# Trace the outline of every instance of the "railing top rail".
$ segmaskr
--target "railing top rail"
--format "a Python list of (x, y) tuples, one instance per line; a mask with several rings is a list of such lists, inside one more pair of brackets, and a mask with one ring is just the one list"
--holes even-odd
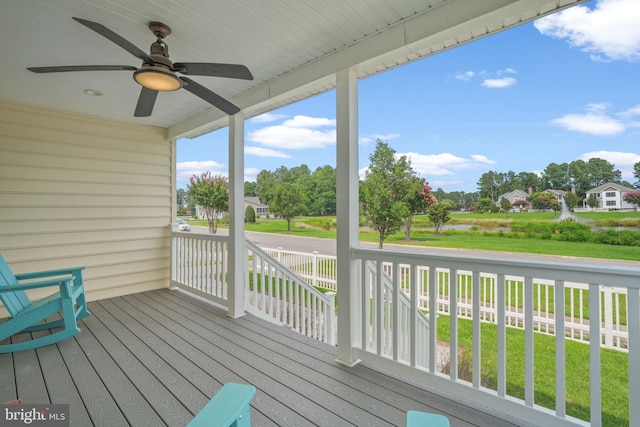
[(561, 279), (567, 281), (640, 289), (640, 263), (610, 261), (603, 259), (596, 263), (589, 263), (588, 259), (562, 258), (563, 257), (539, 259), (523, 254), (516, 258), (511, 254), (500, 254), (492, 253), (488, 255), (475, 254), (445, 253), (431, 251), (423, 253), (395, 250), (385, 250), (362, 248), (352, 248), (352, 255), (353, 259), (362, 259), (420, 265), (431, 265), (435, 267), (509, 275), (521, 277), (526, 276), (549, 280)]
[(224, 235), (206, 234), (195, 233), (187, 232), (172, 231), (172, 236), (188, 237), (194, 240), (217, 241), (225, 242), (229, 242), (229, 236)]
[[(304, 284), (307, 289), (315, 296), (321, 299), (325, 302), (330, 303), (331, 301), (329, 295), (321, 292), (311, 285), (307, 283), (304, 279), (295, 273), (283, 266), (283, 269), (286, 269), (288, 275), (295, 279), (295, 280), (301, 284)], [(282, 265), (278, 261), (267, 253), (261, 248), (257, 245), (249, 240), (250, 239), (245, 239), (245, 242), (248, 248), (255, 252), (259, 252), (263, 258), (267, 259), (274, 265)]]

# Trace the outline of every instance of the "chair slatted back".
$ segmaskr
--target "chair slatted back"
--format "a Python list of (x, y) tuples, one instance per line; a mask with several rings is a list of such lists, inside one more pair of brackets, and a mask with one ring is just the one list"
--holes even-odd
[[(24, 291), (14, 291), (12, 292), (0, 292), (0, 299), (7, 310), (12, 317), (30, 305), (32, 304)], [(19, 284), (17, 279), (0, 253), (0, 287)]]

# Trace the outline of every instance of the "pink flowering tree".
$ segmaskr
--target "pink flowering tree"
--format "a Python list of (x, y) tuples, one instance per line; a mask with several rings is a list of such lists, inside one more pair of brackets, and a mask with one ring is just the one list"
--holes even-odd
[(414, 176), (407, 181), (408, 186), (406, 194), (406, 203), (408, 208), (407, 215), (403, 220), (405, 235), (405, 240), (410, 240), (410, 236), (413, 219), (415, 215), (423, 213), (427, 211), (430, 205), (436, 203), (436, 199), (431, 192), (432, 190), (428, 182), (424, 182), (421, 178)]
[(209, 227), (209, 233), (213, 234), (217, 233), (218, 221), (228, 211), (229, 195), (229, 188), (227, 178), (221, 175), (212, 176), (210, 172), (205, 172), (199, 176), (193, 175), (190, 179), (187, 189), (191, 198), (195, 204), (203, 208), (205, 211)]
[(635, 206), (635, 210), (637, 210), (640, 205), (640, 191), (633, 191), (627, 193), (623, 196), (623, 200), (628, 201), (626, 202), (630, 203)]

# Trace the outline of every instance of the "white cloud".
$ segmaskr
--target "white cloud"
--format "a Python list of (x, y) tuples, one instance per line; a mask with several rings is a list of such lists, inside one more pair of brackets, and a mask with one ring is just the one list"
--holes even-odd
[(620, 134), (630, 127), (640, 127), (640, 105), (636, 105), (626, 110), (620, 112), (609, 114), (606, 111), (611, 104), (604, 102), (598, 103), (589, 103), (586, 107), (587, 113), (583, 114), (567, 114), (559, 118), (552, 120), (553, 124), (563, 127), (568, 130), (598, 136), (608, 136)]
[(454, 78), (459, 80), (466, 81), (470, 80), (475, 74), (475, 72), (473, 71), (467, 71), (463, 72), (457, 72), (454, 76)]
[(247, 182), (256, 182), (257, 176), (259, 172), (261, 171), (256, 168), (245, 168), (244, 173), (244, 181)]
[(262, 147), (250, 146), (246, 146), (243, 153), (263, 157), (286, 158), (290, 158), (293, 157), (289, 155), (280, 151)]
[(309, 128), (334, 127), (336, 126), (336, 120), (334, 119), (312, 117), (300, 115), (296, 115), (293, 119), (290, 119), (283, 122), (283, 126), (301, 128)]
[(628, 180), (633, 178), (633, 167), (635, 163), (640, 162), (640, 153), (634, 153), (610, 151), (597, 151), (585, 153), (578, 157), (579, 160), (587, 161), (592, 158), (598, 158), (606, 160), (611, 163), (614, 164), (615, 168), (620, 170), (622, 174), (622, 178)]
[(434, 189), (442, 188), (444, 189), (449, 187), (453, 187), (465, 184), (467, 183), (463, 180), (434, 180), (431, 182), (429, 182), (429, 186), (430, 186)]
[(249, 121), (253, 123), (265, 123), (272, 122), (285, 118), (286, 116), (282, 114), (266, 113), (259, 115), (252, 118)]
[(504, 78), (490, 79), (485, 79), (481, 85), (490, 88), (505, 88), (513, 85), (516, 83), (516, 79), (512, 77), (502, 77)]
[(534, 26), (544, 35), (565, 40), (572, 46), (579, 48), (590, 55), (593, 60), (604, 61), (621, 60), (630, 61), (640, 61), (640, 7), (637, 0), (599, 0), (593, 9), (583, 5), (570, 8), (566, 10), (535, 21)]
[(412, 167), (419, 175), (427, 177), (436, 176), (447, 176), (454, 175), (456, 170), (474, 169), (497, 163), (489, 159), (485, 156), (479, 155), (471, 155), (470, 158), (462, 158), (449, 153), (431, 154), (427, 155), (418, 153), (409, 152), (407, 153), (397, 153), (398, 156), (406, 155), (411, 162)]
[(470, 157), (477, 163), (487, 165), (494, 165), (498, 162), (489, 159), (485, 156), (483, 155), (471, 154)]
[(335, 144), (336, 140), (335, 119), (319, 118), (299, 115), (287, 120), (278, 125), (269, 126), (253, 131), (248, 134), (248, 140), (266, 147), (280, 149), (321, 149)]
[(190, 161), (180, 162), (176, 164), (177, 182), (187, 182), (194, 175), (198, 176), (205, 172), (211, 172), (212, 175), (220, 175), (227, 176), (228, 174), (225, 170), (226, 166), (215, 161), (209, 160), (203, 161)]
[(552, 123), (563, 127), (568, 130), (599, 136), (607, 136), (621, 134), (625, 129), (624, 124), (617, 120), (609, 116), (602, 114), (586, 113), (588, 114), (566, 114), (565, 116), (552, 120)]
[(640, 117), (640, 104), (639, 104), (624, 111), (618, 114), (621, 118), (626, 119), (632, 119), (636, 117)]
[[(187, 162), (181, 162), (177, 164), (177, 181), (178, 187), (186, 187), (189, 180), (193, 175), (199, 176), (203, 173), (209, 171), (213, 175), (220, 175), (228, 177), (228, 171), (226, 171), (226, 165), (218, 163), (214, 161), (189, 161)], [(256, 168), (245, 168), (244, 173), (244, 181), (255, 182), (257, 175), (260, 171)]]
[(359, 137), (359, 143), (363, 145), (371, 143), (376, 141), (379, 139), (386, 142), (390, 141), (390, 140), (398, 138), (400, 135), (396, 133), (393, 133), (389, 134), (374, 134), (370, 135), (362, 136)]

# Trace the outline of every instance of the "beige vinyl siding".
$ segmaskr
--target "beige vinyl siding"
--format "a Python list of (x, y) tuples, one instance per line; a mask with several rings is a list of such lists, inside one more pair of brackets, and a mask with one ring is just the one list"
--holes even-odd
[(4, 102), (0, 102), (0, 251), (15, 272), (23, 272), (86, 265), (85, 280), (87, 297), (92, 300), (170, 286), (170, 242), (169, 235), (173, 209), (173, 170), (175, 143), (165, 140), (165, 130), (161, 128), (127, 124)]

